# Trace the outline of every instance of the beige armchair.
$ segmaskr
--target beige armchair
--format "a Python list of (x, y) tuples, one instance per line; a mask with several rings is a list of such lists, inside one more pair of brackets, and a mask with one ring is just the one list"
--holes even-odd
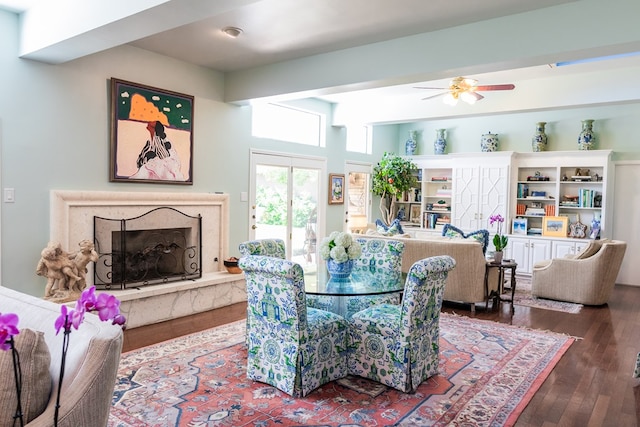
[(532, 296), (589, 305), (601, 305), (607, 303), (613, 289), (626, 249), (626, 242), (610, 240), (591, 242), (589, 246), (574, 258), (557, 258), (541, 262), (534, 266), (532, 278)]

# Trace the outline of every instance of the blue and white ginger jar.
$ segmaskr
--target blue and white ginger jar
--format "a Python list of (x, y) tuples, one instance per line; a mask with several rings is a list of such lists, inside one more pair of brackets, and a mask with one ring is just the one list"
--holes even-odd
[(489, 133), (482, 135), (481, 140), (481, 152), (493, 152), (498, 150), (499, 139), (497, 134), (493, 134), (489, 132)]

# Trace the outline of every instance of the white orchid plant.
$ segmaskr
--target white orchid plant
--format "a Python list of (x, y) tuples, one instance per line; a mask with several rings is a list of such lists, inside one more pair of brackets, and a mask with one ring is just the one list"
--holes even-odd
[(351, 234), (343, 232), (334, 231), (327, 237), (322, 240), (320, 247), (320, 255), (324, 260), (332, 259), (337, 263), (343, 263), (349, 260), (355, 259), (361, 257), (362, 249), (358, 242), (354, 240)]

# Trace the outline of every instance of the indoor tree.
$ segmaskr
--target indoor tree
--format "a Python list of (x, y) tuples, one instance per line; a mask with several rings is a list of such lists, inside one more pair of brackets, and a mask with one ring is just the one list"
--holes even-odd
[(414, 174), (418, 167), (410, 160), (392, 153), (385, 152), (381, 160), (373, 169), (373, 180), (372, 191), (375, 195), (380, 196), (380, 209), (382, 216), (382, 220), (389, 226), (394, 219), (394, 213), (395, 203), (402, 194), (417, 185), (417, 180)]

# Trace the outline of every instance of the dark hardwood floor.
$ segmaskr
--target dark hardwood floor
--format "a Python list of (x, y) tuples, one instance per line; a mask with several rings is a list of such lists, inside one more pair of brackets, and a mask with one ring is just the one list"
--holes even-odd
[[(616, 286), (608, 305), (597, 307), (584, 307), (578, 315), (517, 306), (512, 316), (510, 303), (502, 303), (495, 311), (471, 313), (466, 307), (451, 305), (444, 306), (442, 311), (530, 328), (553, 331), (573, 336), (578, 338), (563, 357), (532, 399), (518, 420), (516, 426), (625, 426), (638, 426), (640, 418), (640, 380), (632, 378), (636, 357), (640, 349), (640, 287)], [(151, 344), (245, 318), (245, 304), (241, 303), (207, 312), (154, 325), (126, 330), (123, 351), (128, 351)]]

